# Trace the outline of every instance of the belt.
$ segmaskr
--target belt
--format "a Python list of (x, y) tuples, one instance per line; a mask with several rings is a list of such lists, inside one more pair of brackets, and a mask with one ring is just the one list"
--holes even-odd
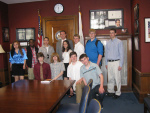
[(108, 60), (108, 62), (112, 62), (120, 60), (121, 59), (116, 59), (118, 60)]

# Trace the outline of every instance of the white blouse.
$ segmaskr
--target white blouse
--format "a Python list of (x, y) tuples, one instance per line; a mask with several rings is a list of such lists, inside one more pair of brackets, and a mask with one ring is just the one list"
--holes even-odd
[(63, 63), (69, 63), (70, 57), (71, 56), (69, 56), (72, 51), (70, 48), (68, 52), (64, 52), (62, 53)]

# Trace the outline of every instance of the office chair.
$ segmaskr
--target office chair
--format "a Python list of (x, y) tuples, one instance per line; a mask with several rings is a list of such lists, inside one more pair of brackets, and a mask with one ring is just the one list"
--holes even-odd
[(86, 113), (87, 106), (88, 100), (90, 89), (90, 87), (89, 86), (85, 86), (83, 90), (80, 104), (74, 104), (70, 103), (68, 104), (64, 104), (60, 105), (56, 113)]
[(94, 79), (91, 79), (89, 80), (87, 85), (91, 88), (92, 88), (93, 80)]
[(98, 100), (94, 99), (93, 98), (90, 102), (88, 107), (87, 108), (87, 113), (101, 113), (101, 106)]

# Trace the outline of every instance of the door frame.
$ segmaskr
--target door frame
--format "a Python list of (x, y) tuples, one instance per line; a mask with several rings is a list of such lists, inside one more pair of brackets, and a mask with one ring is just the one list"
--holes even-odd
[(79, 16), (75, 15), (67, 15), (65, 16), (53, 16), (47, 17), (43, 17), (42, 21), (43, 25), (43, 37), (45, 37), (46, 32), (45, 34), (46, 28), (46, 22), (49, 21), (54, 21), (59, 20), (57, 21), (62, 20), (68, 20), (73, 19), (74, 21), (74, 34), (78, 34), (78, 21), (77, 17)]

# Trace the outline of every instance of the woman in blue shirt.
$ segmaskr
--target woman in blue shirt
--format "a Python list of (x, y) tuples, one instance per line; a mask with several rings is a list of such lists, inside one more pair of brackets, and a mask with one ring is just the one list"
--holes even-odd
[(13, 74), (15, 78), (15, 82), (19, 80), (23, 80), (24, 78), (24, 71), (26, 63), (26, 60), (27, 58), (25, 50), (21, 48), (20, 43), (18, 41), (14, 41), (12, 45), (12, 48), (10, 52), (10, 56), (9, 60), (10, 64), (10, 69), (12, 66), (12, 76)]

